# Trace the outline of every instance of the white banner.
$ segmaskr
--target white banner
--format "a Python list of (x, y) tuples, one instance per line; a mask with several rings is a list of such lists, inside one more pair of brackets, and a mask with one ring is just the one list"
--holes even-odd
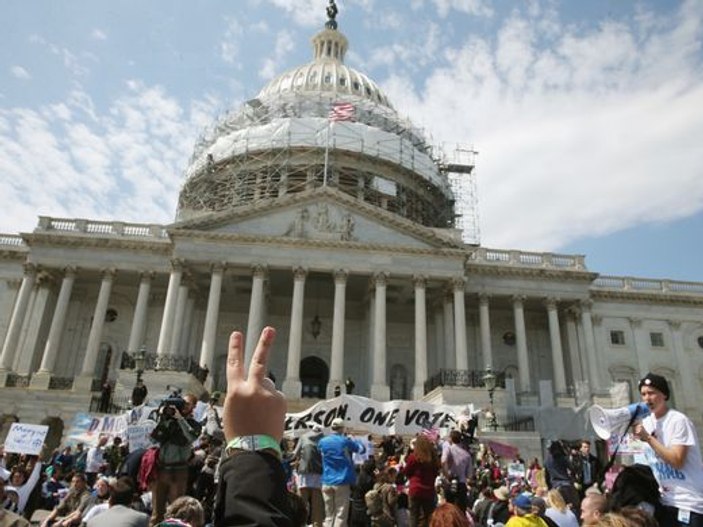
[(128, 443), (130, 451), (133, 451), (142, 448), (149, 448), (154, 443), (151, 439), (151, 433), (155, 427), (155, 422), (148, 420), (138, 424), (131, 424), (127, 426), (126, 435), (126, 439)]
[(49, 427), (46, 425), (41, 425), (21, 423), (12, 423), (4, 445), (5, 452), (35, 455), (40, 455)]
[[(424, 428), (435, 428), (445, 431), (455, 427), (458, 416), (463, 412), (475, 413), (474, 405), (436, 405), (424, 402), (400, 400), (381, 402), (361, 396), (344, 394), (335, 398), (318, 402), (306, 410), (298, 413), (287, 413), (285, 421), (285, 436), (297, 437), (310, 429), (314, 423), (319, 423), (328, 433), (333, 420), (338, 417), (344, 419), (347, 427), (355, 431), (383, 435), (414, 435)], [(156, 407), (140, 406), (118, 416), (93, 416), (82, 413), (75, 423), (68, 437), (74, 441), (83, 441), (89, 444), (95, 444), (99, 435), (119, 436), (128, 441), (128, 425), (141, 425), (149, 421), (148, 416)], [(223, 417), (223, 407), (216, 407), (219, 415)]]
[(463, 411), (474, 411), (473, 404), (456, 406), (452, 405), (435, 405), (423, 402), (399, 400), (380, 402), (361, 396), (345, 394), (335, 398), (319, 402), (305, 411), (286, 415), (285, 432), (286, 436), (298, 436), (305, 432), (316, 422), (329, 432), (332, 421), (338, 417), (344, 420), (348, 428), (378, 435), (413, 435), (425, 428), (449, 429), (454, 427), (458, 415)]

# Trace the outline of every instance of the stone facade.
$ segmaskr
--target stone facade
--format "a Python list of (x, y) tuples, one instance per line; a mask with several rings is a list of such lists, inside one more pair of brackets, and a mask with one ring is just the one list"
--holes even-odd
[[(255, 159), (233, 149), (222, 158), (217, 137), (199, 145), (181, 201), (185, 207), (174, 224), (162, 225), (41, 217), (34, 232), (0, 236), (0, 392), (4, 414), (36, 422), (50, 418), (68, 419), (77, 411), (87, 411), (92, 396), (106, 380), (116, 385), (115, 399), (126, 400), (134, 381), (133, 360), (140, 348), (147, 352), (146, 384), (154, 391), (174, 384), (196, 390), (224, 388), (227, 338), (233, 328), (247, 331), (247, 355), (264, 323), (279, 328), (271, 369), (294, 407), (305, 406), (308, 397), (327, 397), (350, 376), (359, 394), (382, 400), (405, 398), (488, 404), (484, 390), (470, 389), (489, 367), (509, 380), (496, 391), (496, 411), (503, 423), (545, 409), (573, 409), (585, 402), (616, 404), (636, 395), (636, 380), (649, 370), (671, 379), (674, 403), (701, 427), (703, 419), (697, 400), (703, 386), (703, 284), (621, 277), (602, 277), (586, 268), (584, 256), (492, 249), (465, 243), (451, 224), (441, 229), (422, 207), (439, 207), (448, 196), (446, 174), (438, 161), (433, 174), (427, 167), (411, 172), (416, 159), (426, 159), (424, 145), (402, 130), (399, 145), (408, 140), (419, 157), (374, 158), (363, 140), (356, 149), (314, 144), (262, 148)], [(377, 117), (387, 129), (394, 110), (375, 87), (350, 100), (368, 113), (354, 125), (370, 138)], [(258, 108), (289, 99), (279, 78), (263, 90)], [(198, 189), (229, 178), (226, 197), (211, 190), (212, 206), (199, 199)], [(553, 422), (537, 426), (542, 436), (558, 437), (568, 432)], [(298, 103), (325, 89), (301, 83)], [(315, 61), (341, 61), (344, 52), (326, 58), (318, 38)], [(614, 399), (611, 387), (623, 381), (628, 387)], [(301, 103), (291, 119), (309, 119)], [(410, 199), (424, 184), (429, 198)], [(323, 36), (334, 42), (334, 30), (326, 29)], [(228, 130), (243, 126), (239, 115)], [(334, 91), (327, 95), (331, 102), (342, 95)], [(380, 109), (369, 109), (374, 96)], [(284, 176), (272, 179), (273, 168)]]

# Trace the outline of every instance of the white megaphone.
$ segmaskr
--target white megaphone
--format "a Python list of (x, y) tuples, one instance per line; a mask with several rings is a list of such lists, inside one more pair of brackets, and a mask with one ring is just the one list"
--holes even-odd
[(644, 418), (651, 413), (649, 407), (643, 402), (630, 404), (629, 406), (615, 409), (606, 409), (594, 404), (589, 410), (589, 417), (591, 425), (598, 436), (603, 439), (608, 439), (614, 434), (620, 435), (624, 434), (629, 425)]

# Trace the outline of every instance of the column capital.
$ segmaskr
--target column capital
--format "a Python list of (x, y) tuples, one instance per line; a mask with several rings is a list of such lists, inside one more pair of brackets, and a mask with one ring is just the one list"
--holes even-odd
[(483, 292), (482, 292), (478, 294), (479, 305), (486, 306), (488, 306), (490, 301), (491, 295), (487, 293)]
[(115, 277), (117, 273), (117, 269), (115, 268), (103, 268), (102, 270), (101, 268), (102, 277), (103, 281), (108, 280), (112, 281)]
[(592, 321), (594, 325), (599, 325), (602, 323), (603, 319), (602, 315), (594, 314), (592, 316)]
[(268, 271), (267, 266), (263, 264), (257, 263), (258, 264), (253, 264), (251, 267), (252, 271), (252, 274), (254, 278), (259, 278), (263, 279), (266, 278), (267, 272)]
[(513, 295), (511, 298), (514, 306), (522, 306), (525, 301), (527, 297), (524, 295)]
[(150, 282), (155, 276), (155, 271), (151, 270), (145, 270), (140, 272), (140, 281), (143, 282), (148, 281)]
[(55, 283), (55, 276), (50, 272), (46, 270), (40, 270), (36, 276), (36, 287), (49, 287)]
[(464, 291), (466, 286), (466, 278), (462, 276), (458, 276), (450, 279), (450, 284), (453, 291)]
[(26, 263), (23, 263), (24, 274), (27, 275), (34, 275), (37, 273), (38, 269), (37, 265), (33, 263), (29, 262), (24, 262)]
[(641, 327), (642, 323), (642, 319), (637, 317), (629, 317), (628, 319), (632, 327), (638, 328)]
[(590, 312), (593, 305), (593, 301), (589, 299), (584, 299), (586, 300), (580, 300), (579, 302), (579, 306), (582, 312)]
[(76, 276), (77, 272), (77, 267), (75, 266), (67, 266), (65, 267), (64, 268), (64, 277), (69, 278), (73, 278)]
[(556, 310), (560, 301), (561, 300), (557, 297), (546, 297), (543, 299), (543, 303), (547, 309), (548, 310)]
[(390, 278), (390, 273), (384, 271), (380, 271), (373, 274), (372, 279), (374, 286), (386, 286), (389, 276)]
[(212, 274), (216, 273), (217, 272), (222, 273), (226, 270), (227, 264), (227, 262), (212, 262), (210, 266), (210, 270)]
[(681, 320), (677, 320), (673, 319), (674, 320), (669, 320), (667, 321), (672, 331), (677, 331), (680, 329), (683, 322)]
[(170, 261), (172, 271), (182, 271), (185, 265), (185, 260), (184, 260), (180, 258), (172, 258)]
[(346, 284), (347, 279), (349, 274), (349, 271), (345, 269), (337, 269), (333, 272), (334, 280), (335, 284)]
[(296, 266), (292, 268), (293, 276), (295, 281), (301, 281), (306, 279), (308, 273), (308, 269), (306, 267), (300, 266)]
[(425, 275), (419, 274), (415, 274), (412, 276), (412, 280), (415, 288), (422, 288), (422, 289), (426, 288), (427, 282), (427, 276)]

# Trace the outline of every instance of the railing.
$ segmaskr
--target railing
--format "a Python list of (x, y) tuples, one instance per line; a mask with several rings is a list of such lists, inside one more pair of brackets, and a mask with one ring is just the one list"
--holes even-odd
[(51, 377), (48, 388), (50, 390), (68, 390), (72, 389), (73, 385), (74, 379), (73, 377), (69, 378)]
[[(209, 373), (208, 368), (202, 368), (197, 361), (189, 357), (160, 356), (154, 353), (147, 353), (144, 357), (144, 371), (151, 370), (186, 372), (191, 374), (202, 383), (204, 383)], [(134, 357), (125, 352), (122, 357), (121, 369), (135, 369), (136, 365)]]
[(104, 399), (102, 395), (93, 395), (91, 398), (89, 411), (91, 412), (110, 414), (121, 414), (128, 410), (130, 405), (130, 399), (126, 396), (115, 397), (111, 396), (108, 400)]
[(14, 387), (21, 388), (28, 387), (30, 383), (31, 375), (19, 375), (14, 373), (10, 373), (7, 377), (5, 387)]
[(647, 279), (630, 277), (604, 276), (600, 276), (593, 282), (592, 287), (597, 289), (634, 292), (680, 293), (703, 294), (703, 282), (697, 282)]
[(520, 431), (535, 431), (535, 425), (533, 417), (524, 417), (516, 419), (506, 423), (501, 427), (506, 431), (511, 431), (515, 432)]
[[(485, 388), (483, 377), (487, 374), (485, 370), (466, 370), (440, 369), (437, 373), (429, 378), (424, 384), (425, 394), (440, 386), (454, 386), (476, 388)], [(505, 380), (506, 376), (504, 372), (496, 374), (496, 387), (505, 388)]]
[(41, 232), (54, 231), (117, 236), (133, 238), (150, 238), (163, 239), (168, 237), (165, 227), (157, 224), (146, 224), (128, 223), (117, 221), (98, 221), (82, 219), (56, 218), (40, 216), (38, 225), (34, 232)]
[(471, 253), (470, 261), (483, 264), (493, 264), (560, 269), (586, 270), (585, 263), (585, 257), (582, 255), (565, 255), (549, 253), (527, 252), (512, 250), (505, 250), (482, 248), (478, 248)]
[(26, 245), (20, 235), (4, 234), (0, 234), (0, 246), (21, 247), (25, 247)]

